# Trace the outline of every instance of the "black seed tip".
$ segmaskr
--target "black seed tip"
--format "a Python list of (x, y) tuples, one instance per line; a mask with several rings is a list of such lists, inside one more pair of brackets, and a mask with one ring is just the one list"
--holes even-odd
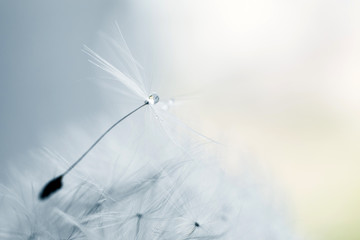
[(60, 175), (52, 180), (46, 184), (39, 196), (40, 201), (41, 200), (44, 200), (50, 196), (52, 194), (58, 190), (62, 187), (62, 179), (63, 175)]
[(200, 227), (200, 224), (197, 222), (195, 222), (194, 225), (196, 227)]

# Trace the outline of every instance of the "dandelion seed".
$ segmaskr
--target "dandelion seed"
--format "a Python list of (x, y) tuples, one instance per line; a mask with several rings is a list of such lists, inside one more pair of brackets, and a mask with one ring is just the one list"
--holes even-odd
[(138, 213), (137, 212), (136, 216), (138, 219), (137, 220), (136, 229), (136, 233), (135, 237), (137, 237), (139, 233), (140, 229), (140, 224), (141, 218), (144, 216), (142, 214)]
[(84, 152), (82, 156), (74, 163), (61, 175), (53, 179), (46, 184), (41, 192), (39, 196), (40, 199), (43, 200), (51, 196), (52, 194), (61, 189), (62, 185), (62, 178), (68, 173), (79, 163), (105, 136), (108, 133), (117, 125), (131, 115), (137, 111), (145, 106), (150, 104), (153, 105), (159, 102), (160, 98), (157, 94), (153, 93), (145, 100), (143, 104), (132, 111), (119, 120), (115, 123), (109, 128), (92, 144), (88, 150)]

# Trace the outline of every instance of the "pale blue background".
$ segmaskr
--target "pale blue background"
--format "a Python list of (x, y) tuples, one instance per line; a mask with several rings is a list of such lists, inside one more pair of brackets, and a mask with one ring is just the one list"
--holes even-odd
[(103, 107), (98, 90), (94, 84), (89, 83), (89, 78), (94, 78), (93, 68), (88, 61), (88, 56), (81, 51), (83, 44), (94, 45), (98, 39), (98, 31), (111, 24), (118, 22), (134, 54), (142, 52), (136, 57), (146, 63), (146, 58), (149, 54), (146, 37), (151, 30), (145, 16), (141, 18), (135, 14), (131, 1), (107, 1), (101, 0), (84, 1), (7, 1), (1, 0), (0, 5), (0, 163), (4, 164), (13, 159), (21, 157), (29, 150), (41, 147), (43, 143), (39, 136), (55, 128), (59, 128), (70, 119), (75, 122), (77, 118), (91, 117)]

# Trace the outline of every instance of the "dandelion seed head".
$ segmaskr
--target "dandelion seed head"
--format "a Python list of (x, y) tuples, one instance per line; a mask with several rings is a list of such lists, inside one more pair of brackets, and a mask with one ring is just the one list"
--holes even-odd
[[(52, 132), (53, 138), (48, 144), (51, 148), (34, 155), (27, 168), (14, 167), (15, 177), (5, 186), (0, 185), (0, 211), (4, 217), (0, 218), (0, 239), (135, 239), (173, 240), (181, 239), (262, 239), (295, 240), (292, 232), (269, 198), (264, 197), (258, 184), (245, 174), (238, 179), (239, 184), (235, 184), (223, 175), (216, 162), (217, 158), (204, 144), (213, 147), (212, 141), (188, 127), (167, 111), (171, 106), (179, 103), (178, 99), (161, 100), (156, 93), (151, 93), (141, 77), (139, 66), (131, 54), (120, 32), (118, 41), (107, 38), (114, 51), (124, 57), (127, 64), (122, 65), (106, 56), (102, 57), (86, 46), (85, 52), (91, 56), (94, 63), (108, 74), (120, 90), (137, 101), (146, 101), (138, 109), (151, 105), (159, 104), (150, 113), (138, 111), (116, 128), (111, 127), (99, 139), (111, 130), (103, 141), (97, 140), (94, 146), (99, 142), (96, 148), (90, 147), (91, 152), (85, 161), (64, 178), (64, 187), (58, 194), (47, 201), (38, 201), (38, 192), (48, 178), (66, 170), (93, 141), (93, 137), (84, 126), (62, 130), (60, 136)], [(63, 174), (48, 183), (39, 198), (44, 200), (61, 188)], [(90, 127), (97, 130), (96, 135), (108, 127), (107, 122), (114, 122), (114, 119), (102, 120)], [(67, 151), (53, 151), (51, 145), (61, 148), (62, 144)], [(116, 99), (116, 104), (123, 102), (124, 111), (128, 109), (127, 102)], [(60, 141), (63, 133), (66, 137), (66, 141)], [(160, 121), (142, 121), (146, 119), (156, 119)], [(125, 116), (129, 116), (137, 110)]]

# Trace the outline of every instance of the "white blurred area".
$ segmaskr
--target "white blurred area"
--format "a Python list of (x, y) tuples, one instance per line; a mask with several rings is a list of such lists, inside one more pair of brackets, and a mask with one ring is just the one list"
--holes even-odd
[[(256, 157), (258, 162), (274, 176), (276, 183), (284, 188), (295, 215), (295, 224), (310, 239), (360, 239), (360, 146), (360, 1), (326, 1), (322, 0), (300, 1), (239, 1), (235, 0), (213, 1), (150, 1), (145, 5), (140, 0), (137, 7), (149, 13), (154, 23), (163, 60), (160, 80), (172, 82), (166, 85), (168, 92), (189, 93), (188, 101), (184, 101), (180, 113), (184, 121), (206, 135), (225, 143), (231, 149), (229, 161), (224, 164), (230, 173), (235, 174), (242, 168), (240, 158), (245, 151)], [(152, 13), (149, 8), (156, 9)]]
[(154, 84), (153, 88), (164, 98), (174, 97), (177, 104), (174, 110), (184, 122), (205, 135), (225, 144), (229, 149), (229, 158), (223, 165), (231, 175), (236, 175), (242, 168), (240, 159), (244, 154), (251, 155), (274, 179), (274, 183), (283, 187), (294, 215), (294, 224), (310, 239), (360, 239), (360, 146), (360, 43), (360, 1), (334, 1), (316, 0), (294, 1), (185, 0), (179, 1), (157, 0), (136, 0), (132, 1), (82, 1), (51, 4), (45, 1), (36, 1), (24, 5), (1, 2), (1, 89), (1, 125), (3, 149), (2, 156), (10, 156), (20, 148), (24, 149), (36, 146), (36, 136), (42, 132), (49, 132), (55, 127), (61, 129), (63, 124), (79, 121), (101, 110), (102, 96), (85, 81), (89, 69), (86, 56), (81, 52), (82, 45), (95, 42), (95, 32), (117, 20), (130, 47)]

